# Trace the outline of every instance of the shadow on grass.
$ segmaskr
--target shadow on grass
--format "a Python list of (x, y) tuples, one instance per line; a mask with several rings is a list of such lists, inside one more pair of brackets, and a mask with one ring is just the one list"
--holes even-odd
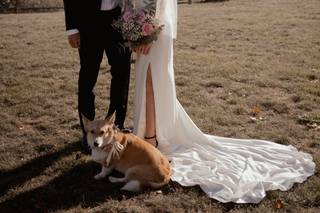
[[(82, 208), (92, 208), (104, 203), (107, 199), (118, 200), (128, 199), (139, 194), (135, 193), (124, 192), (119, 190), (121, 184), (112, 184), (106, 179), (98, 181), (94, 180), (93, 176), (100, 171), (100, 165), (93, 162), (83, 163), (78, 164), (54, 179), (39, 187), (11, 196), (0, 204), (0, 212), (22, 212), (26, 213), (31, 212), (50, 212), (58, 210), (66, 210), (78, 206)], [(15, 169), (5, 171), (0, 173), (0, 186), (1, 192), (0, 196), (2, 196), (11, 189), (15, 188), (40, 175), (44, 171), (61, 158), (80, 151), (80, 142), (76, 142), (66, 146), (66, 147), (57, 151), (38, 157)], [(175, 193), (176, 189), (184, 189), (179, 192), (186, 193), (190, 191), (196, 192), (197, 196), (206, 196), (199, 186), (193, 187), (183, 187), (174, 182), (170, 182), (170, 184), (162, 189), (164, 195)], [(212, 200), (213, 203), (219, 203), (220, 208), (226, 212), (242, 206), (232, 203), (223, 204), (216, 201)], [(117, 172), (113, 172), (111, 176), (122, 176)], [(144, 194), (148, 191), (139, 192)]]
[(69, 155), (76, 151), (80, 151), (80, 147), (79, 143), (73, 143), (56, 152), (48, 153), (50, 154), (43, 155), (28, 162), (17, 168), (7, 171), (2, 171), (0, 175), (0, 196), (2, 196), (10, 189), (23, 184), (27, 181), (39, 175), (52, 164), (60, 158), (64, 156)]
[[(112, 184), (106, 179), (99, 181), (94, 180), (93, 176), (99, 172), (100, 166), (95, 163), (91, 162), (89, 163), (79, 164), (46, 184), (37, 188), (24, 192), (6, 200), (0, 204), (0, 212), (49, 212), (61, 209), (68, 209), (75, 206), (80, 206), (83, 208), (96, 206), (108, 198), (122, 200), (124, 195), (129, 198), (134, 195), (130, 193), (119, 192), (119, 185)], [(9, 190), (20, 185), (37, 176), (48, 167), (60, 158), (80, 150), (80, 143), (73, 143), (61, 150), (37, 158), (15, 169), (1, 173), (0, 180), (1, 196)], [(114, 172), (112, 176), (119, 176), (119, 173)]]

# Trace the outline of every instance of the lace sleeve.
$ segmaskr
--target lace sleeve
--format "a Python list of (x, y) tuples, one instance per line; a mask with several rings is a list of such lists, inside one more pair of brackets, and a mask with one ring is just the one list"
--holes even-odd
[(162, 1), (160, 0), (142, 0), (142, 1), (144, 5), (144, 10), (150, 14), (154, 15), (156, 14), (156, 10), (158, 2)]
[(154, 15), (155, 15), (156, 11), (157, 5), (160, 0), (119, 0), (120, 2), (120, 4), (123, 10), (126, 10), (126, 8), (134, 8), (139, 10), (143, 10), (149, 14)]

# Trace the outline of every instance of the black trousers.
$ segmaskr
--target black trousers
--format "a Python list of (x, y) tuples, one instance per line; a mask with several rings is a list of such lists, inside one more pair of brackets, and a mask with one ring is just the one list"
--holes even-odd
[(82, 118), (82, 114), (92, 121), (95, 117), (95, 95), (93, 91), (95, 84), (96, 84), (101, 62), (103, 57), (103, 54), (106, 53), (111, 69), (112, 81), (111, 79), (110, 98), (110, 102), (107, 117), (114, 113), (116, 110), (116, 119), (115, 123), (119, 128), (123, 128), (127, 110), (128, 93), (130, 76), (130, 66), (131, 52), (128, 47), (124, 47), (124, 42), (120, 34), (112, 28), (111, 24), (120, 14), (120, 7), (110, 11), (99, 11), (94, 17), (94, 21), (92, 25), (80, 30), (80, 38), (81, 42), (79, 51), (81, 68), (80, 71), (78, 85), (78, 107), (80, 122), (84, 135), (86, 135), (83, 124)]

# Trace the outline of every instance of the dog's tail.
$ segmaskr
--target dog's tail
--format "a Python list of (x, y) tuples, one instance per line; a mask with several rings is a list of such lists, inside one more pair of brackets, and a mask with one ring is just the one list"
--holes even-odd
[(157, 189), (162, 187), (166, 185), (170, 182), (172, 173), (170, 166), (170, 164), (168, 164), (165, 166), (161, 168), (163, 169), (162, 174), (164, 175), (162, 180), (158, 182), (150, 182), (148, 183), (151, 188)]
[(158, 182), (150, 181), (145, 181), (147, 180), (140, 181), (140, 186), (143, 188), (148, 188), (150, 187), (154, 189), (158, 189), (166, 185), (170, 182), (171, 178), (171, 175), (167, 175), (163, 180)]

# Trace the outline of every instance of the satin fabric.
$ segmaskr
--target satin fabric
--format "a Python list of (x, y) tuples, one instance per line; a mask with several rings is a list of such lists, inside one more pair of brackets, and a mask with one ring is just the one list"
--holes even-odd
[(314, 174), (315, 166), (311, 155), (297, 150), (292, 146), (287, 146), (268, 141), (249, 139), (237, 139), (221, 137), (205, 134), (197, 127), (187, 114), (177, 99), (176, 95), (173, 64), (173, 40), (175, 36), (174, 27), (174, 20), (169, 15), (173, 14), (171, 0), (161, 0), (157, 5), (157, 16), (165, 27), (148, 55), (140, 55), (137, 59), (135, 66), (136, 80), (134, 102), (134, 133), (143, 138), (145, 133), (146, 121), (145, 113), (146, 109), (146, 77), (148, 66), (151, 65), (155, 102), (157, 138), (159, 142), (159, 148), (171, 161), (173, 171), (172, 180), (177, 182), (184, 186), (190, 186), (199, 185), (208, 196), (222, 202), (249, 203), (259, 203), (265, 196), (267, 190), (289, 190), (294, 183), (301, 183)]

